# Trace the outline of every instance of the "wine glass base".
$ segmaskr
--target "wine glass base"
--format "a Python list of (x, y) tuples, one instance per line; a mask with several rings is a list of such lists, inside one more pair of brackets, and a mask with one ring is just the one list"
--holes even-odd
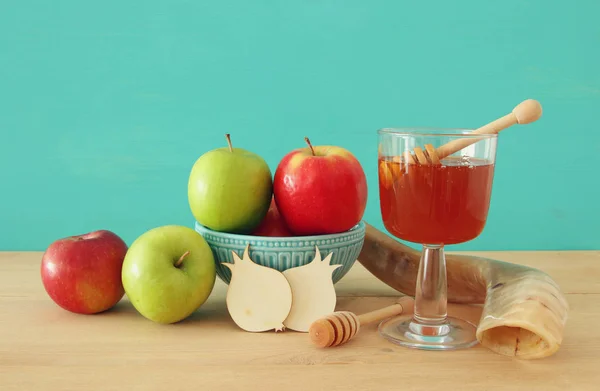
[(418, 349), (427, 350), (453, 350), (469, 348), (477, 344), (475, 325), (465, 320), (452, 317), (447, 317), (446, 323), (439, 325), (428, 325), (420, 323), (414, 320), (411, 315), (395, 317), (382, 321), (379, 326), (379, 333), (389, 341), (401, 346)]

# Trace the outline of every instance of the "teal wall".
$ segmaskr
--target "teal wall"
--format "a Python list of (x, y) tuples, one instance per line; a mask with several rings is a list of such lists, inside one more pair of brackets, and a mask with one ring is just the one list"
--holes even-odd
[(536, 0), (472, 1), (367, 1), (363, 0), (215, 1), (20, 1), (0, 2), (0, 250), (43, 250), (53, 239), (100, 228), (111, 229), (130, 242), (147, 229), (164, 224), (193, 225), (186, 194), (188, 170), (199, 155), (224, 143), (224, 132), (231, 132), (234, 144), (262, 154), (274, 170), (280, 158), (291, 149), (303, 146), (303, 136), (309, 136), (315, 144), (336, 144), (350, 149), (363, 162), (371, 192), (365, 219), (382, 229), (376, 183), (376, 129), (386, 126), (445, 126), (476, 127), (504, 114), (524, 98), (536, 98), (544, 105), (544, 116), (537, 124), (509, 129), (501, 135), (490, 216), (485, 232), (476, 241), (451, 248), (457, 250), (535, 249), (600, 249), (597, 166), (600, 161), (598, 114), (600, 110), (600, 1), (565, 2)]

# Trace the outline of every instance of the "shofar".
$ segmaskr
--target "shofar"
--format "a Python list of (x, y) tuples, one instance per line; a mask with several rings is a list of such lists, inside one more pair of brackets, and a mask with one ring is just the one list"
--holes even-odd
[[(461, 255), (447, 255), (448, 302), (466, 304), (483, 304), (483, 311), (477, 329), (476, 335), (480, 344), (499, 354), (525, 359), (543, 358), (554, 354), (560, 347), (569, 309), (567, 301), (556, 283), (546, 273), (533, 268), (484, 258)], [(405, 245), (386, 234), (367, 224), (365, 243), (357, 260), (377, 278), (394, 289), (409, 296), (414, 296), (420, 257), (420, 252)]]

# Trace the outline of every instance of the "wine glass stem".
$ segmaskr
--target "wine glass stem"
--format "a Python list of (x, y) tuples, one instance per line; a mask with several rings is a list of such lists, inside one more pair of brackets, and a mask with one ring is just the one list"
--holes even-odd
[(432, 326), (445, 324), (447, 320), (447, 285), (446, 264), (443, 245), (430, 245), (424, 244), (419, 267), (415, 298), (414, 319), (419, 323)]

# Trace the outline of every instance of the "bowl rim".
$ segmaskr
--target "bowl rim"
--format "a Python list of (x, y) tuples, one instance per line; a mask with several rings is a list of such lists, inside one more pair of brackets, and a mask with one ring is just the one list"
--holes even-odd
[(252, 235), (215, 231), (201, 224), (197, 221), (195, 221), (195, 227), (216, 236), (228, 236), (239, 240), (258, 241), (262, 240), (267, 241), (285, 242), (288, 241), (301, 241), (324, 240), (341, 237), (361, 232), (366, 230), (366, 225), (363, 219), (349, 230), (340, 233), (317, 235), (299, 236), (277, 237)]

